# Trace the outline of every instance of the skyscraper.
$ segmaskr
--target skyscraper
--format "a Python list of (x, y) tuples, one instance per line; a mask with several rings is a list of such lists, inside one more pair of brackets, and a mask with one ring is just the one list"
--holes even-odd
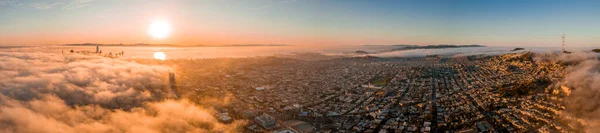
[(175, 98), (179, 98), (179, 94), (177, 89), (175, 76), (173, 72), (169, 72), (169, 80), (171, 91), (171, 92)]
[(171, 89), (175, 89), (176, 88), (175, 77), (174, 73), (173, 72), (169, 72), (169, 80)]

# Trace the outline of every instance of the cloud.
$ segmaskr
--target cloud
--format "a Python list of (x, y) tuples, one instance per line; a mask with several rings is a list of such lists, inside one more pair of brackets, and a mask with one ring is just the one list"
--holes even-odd
[(600, 62), (597, 54), (586, 52), (575, 52), (571, 54), (556, 53), (536, 54), (533, 59), (537, 62), (546, 62), (544, 61), (557, 62), (567, 65), (566, 69), (564, 70), (565, 76), (558, 85), (561, 89), (568, 88), (565, 92), (569, 94), (564, 98), (565, 110), (562, 111), (560, 119), (574, 129), (589, 132), (598, 132), (600, 129), (600, 105), (598, 94), (600, 94)]
[(537, 55), (532, 58), (536, 61), (556, 61), (569, 64), (574, 63), (578, 63), (583, 62), (589, 60), (594, 60), (598, 58), (598, 55), (590, 52), (574, 52), (570, 54), (564, 54), (560, 52), (556, 52), (554, 53), (545, 53), (535, 54)]
[(17, 1), (15, 0), (0, 0), (0, 6), (12, 5), (13, 4)]
[(0, 49), (0, 75), (4, 75), (0, 80), (0, 132), (14, 133), (29, 132), (59, 132), (63, 133), (78, 132), (235, 132), (238, 127), (243, 124), (243, 121), (237, 121), (232, 124), (221, 124), (212, 116), (213, 110), (195, 105), (192, 101), (171, 99), (170, 89), (168, 89), (168, 80), (167, 73), (174, 70), (165, 66), (147, 65), (115, 59), (77, 54), (60, 54), (59, 50), (48, 47)]
[(53, 95), (44, 95), (39, 99), (28, 101), (22, 101), (11, 99), (4, 95), (0, 95), (0, 121), (2, 121), (0, 128), (5, 132), (65, 132), (63, 133), (76, 132), (235, 132), (236, 128), (231, 127), (242, 125), (242, 121), (238, 121), (230, 125), (220, 124), (212, 115), (212, 111), (201, 108), (186, 100), (177, 101), (173, 100), (167, 100), (160, 102), (151, 102), (144, 104), (144, 106), (134, 108), (130, 111), (116, 110), (111, 110), (94, 105), (89, 105), (72, 107), (65, 105), (65, 101)]
[(92, 5), (90, 4), (94, 2), (94, 0), (74, 0), (72, 1), (63, 8), (68, 9), (74, 9), (86, 7)]
[(31, 8), (32, 6), (33, 8), (42, 10), (46, 9), (50, 9), (58, 5), (63, 4), (60, 2), (57, 2), (53, 3), (35, 3), (31, 4)]
[(564, 80), (564, 85), (572, 89), (570, 96), (565, 98), (565, 103), (566, 107), (564, 113), (565, 117), (569, 118), (573, 118), (578, 121), (571, 125), (579, 126), (587, 132), (598, 132), (600, 125), (600, 97), (597, 95), (600, 94), (600, 62), (596, 59), (591, 59), (583, 61), (576, 65), (567, 68), (566, 70), (568, 73)]
[(41, 10), (52, 9), (57, 8), (61, 8), (66, 10), (82, 8), (92, 5), (92, 3), (96, 0), (60, 0), (52, 2), (48, 1), (35, 2), (27, 1), (16, 1), (6, 0), (4, 1), (0, 1), (0, 6), (7, 5), (28, 5), (29, 7)]
[(458, 55), (462, 56), (477, 55), (481, 54), (490, 55), (498, 55), (507, 53), (511, 53), (508, 48), (485, 47), (484, 47), (476, 47), (472, 48), (456, 48), (434, 49), (423, 49), (403, 50), (387, 52), (383, 52), (372, 54), (371, 53), (372, 56), (383, 57), (421, 57), (429, 55), (434, 55), (451, 56)]

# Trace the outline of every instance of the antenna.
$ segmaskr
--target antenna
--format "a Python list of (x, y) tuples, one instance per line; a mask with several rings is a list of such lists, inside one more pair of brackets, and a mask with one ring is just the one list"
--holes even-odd
[(566, 52), (565, 45), (566, 45), (565, 40), (565, 36), (564, 31), (561, 35), (562, 41), (562, 51), (565, 52)]

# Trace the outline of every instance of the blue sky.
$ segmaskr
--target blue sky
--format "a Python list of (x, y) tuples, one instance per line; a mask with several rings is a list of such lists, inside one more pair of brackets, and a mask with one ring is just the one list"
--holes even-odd
[[(491, 46), (536, 46), (545, 47), (560, 46), (560, 32), (566, 32), (568, 46), (579, 47), (600, 46), (599, 19), (596, 14), (600, 13), (600, 1), (536, 0), (318, 0), (225, 0), (221, 1), (199, 0), (146, 1), (140, 0), (119, 1), (115, 0), (61, 0), (57, 1), (43, 0), (0, 0), (0, 44), (45, 44), (94, 42), (101, 43), (170, 43), (193, 44), (228, 44), (251, 43), (326, 45), (395, 44), (481, 44)], [(152, 18), (158, 18), (170, 20), (175, 30), (170, 39), (164, 40), (154, 40), (146, 35), (145, 31)]]

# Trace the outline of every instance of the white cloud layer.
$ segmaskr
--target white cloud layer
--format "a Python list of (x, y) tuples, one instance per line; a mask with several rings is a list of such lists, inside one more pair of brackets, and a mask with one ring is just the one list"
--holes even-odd
[(0, 132), (15, 133), (36, 132), (59, 132), (63, 133), (78, 132), (232, 132), (243, 122), (238, 121), (230, 125), (221, 124), (211, 115), (213, 111), (198, 106), (188, 100), (169, 100), (170, 92), (167, 76), (168, 71), (173, 71), (169, 67), (147, 65), (115, 59), (75, 54), (52, 53), (52, 48), (35, 48), (0, 49), (0, 80)]
[(574, 129), (589, 132), (600, 132), (600, 63), (598, 54), (587, 52), (575, 52), (571, 54), (556, 53), (548, 54), (540, 54), (533, 59), (537, 61), (557, 61), (569, 65), (565, 70), (565, 77), (560, 84), (566, 86), (571, 89), (569, 95), (564, 99), (565, 109), (562, 113), (562, 120), (567, 120), (565, 122)]

